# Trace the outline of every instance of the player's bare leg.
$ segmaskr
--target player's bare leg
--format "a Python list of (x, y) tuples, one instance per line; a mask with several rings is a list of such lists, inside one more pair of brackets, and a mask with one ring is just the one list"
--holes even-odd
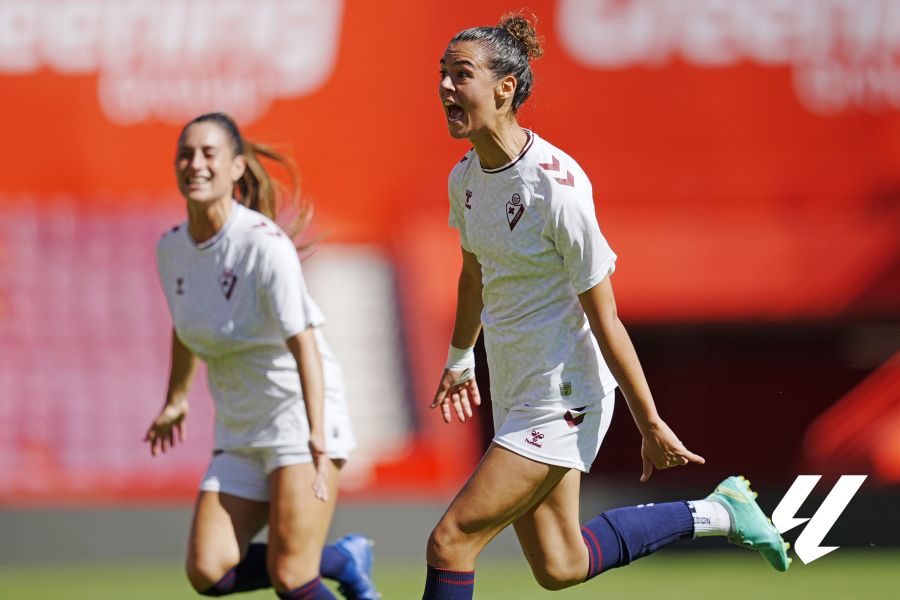
[(579, 519), (580, 486), (581, 472), (571, 469), (547, 495), (514, 522), (514, 527), (521, 546), (537, 581), (543, 587), (550, 590), (558, 590), (583, 582), (587, 576), (589, 565), (589, 554), (582, 535)]
[(189, 540), (186, 567), (188, 579), (195, 590), (202, 593), (213, 587), (232, 569), (241, 562), (247, 551), (251, 540), (265, 524), (268, 516), (268, 503), (255, 501), (224, 493), (201, 491), (196, 504)]
[(535, 462), (493, 443), (471, 477), (450, 505), (428, 540), (427, 557), (428, 564), (435, 568), (459, 571), (471, 571), (480, 552), (501, 530), (521, 517), (526, 511), (544, 498), (565, 475), (568, 469)]
[[(321, 555), (336, 504), (339, 470), (337, 466), (329, 470), (328, 491), (329, 500), (323, 502), (313, 495), (312, 486), (316, 476), (315, 467), (310, 463), (282, 467), (273, 471), (270, 476), (271, 504), (269, 522), (269, 542), (268, 567), (273, 587), (280, 594), (285, 594), (307, 585), (321, 586), (324, 594), (328, 591), (318, 582)], [(334, 597), (329, 594), (320, 597)]]
[(606, 570), (628, 564), (663, 547), (693, 534), (693, 517), (686, 501), (615, 509), (604, 513), (578, 528), (580, 473), (567, 468), (539, 463), (494, 444), (490, 448), (473, 475), (450, 506), (429, 539), (427, 557), (429, 568), (423, 599), (442, 598), (471, 599), (474, 586), (474, 565), (479, 552), (507, 525), (514, 522), (521, 543), (538, 582), (549, 589), (559, 589), (581, 583)]

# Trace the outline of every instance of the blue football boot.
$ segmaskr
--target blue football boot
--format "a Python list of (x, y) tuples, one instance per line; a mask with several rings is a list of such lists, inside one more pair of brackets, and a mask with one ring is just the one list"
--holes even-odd
[(381, 596), (377, 590), (371, 576), (374, 557), (372, 549), (373, 541), (360, 534), (347, 534), (332, 545), (349, 559), (344, 571), (338, 579), (340, 591), (347, 600), (380, 600)]

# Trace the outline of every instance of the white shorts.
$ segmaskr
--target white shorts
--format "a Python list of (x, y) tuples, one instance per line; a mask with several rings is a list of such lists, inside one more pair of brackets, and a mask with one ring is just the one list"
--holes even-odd
[[(291, 465), (312, 463), (310, 451), (305, 449), (277, 447), (263, 447), (234, 450), (215, 450), (207, 471), (200, 484), (200, 491), (225, 493), (255, 501), (266, 502), (270, 501), (269, 476), (276, 469)], [(329, 457), (334, 460), (346, 459), (350, 452), (329, 452)]]
[(567, 407), (560, 403), (522, 403), (508, 408), (493, 403), (493, 417), (495, 432), (493, 442), (516, 453), (541, 463), (573, 468), (586, 473), (596, 457), (603, 439), (610, 426), (614, 407), (615, 389), (597, 402), (581, 407)]

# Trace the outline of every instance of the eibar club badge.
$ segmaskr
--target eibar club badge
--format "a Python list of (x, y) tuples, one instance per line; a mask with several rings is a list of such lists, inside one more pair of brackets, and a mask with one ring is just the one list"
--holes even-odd
[(226, 300), (230, 300), (232, 294), (238, 277), (229, 269), (225, 269), (219, 279), (220, 286)]
[(525, 208), (522, 204), (520, 195), (518, 193), (514, 193), (511, 198), (511, 199), (506, 205), (506, 216), (511, 231), (513, 230), (523, 215)]

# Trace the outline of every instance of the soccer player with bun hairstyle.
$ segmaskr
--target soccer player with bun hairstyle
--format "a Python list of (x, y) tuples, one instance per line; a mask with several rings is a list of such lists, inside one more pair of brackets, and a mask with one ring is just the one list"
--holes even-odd
[(704, 535), (720, 535), (757, 550), (779, 571), (788, 568), (786, 545), (755, 502), (745, 478), (729, 477), (706, 499), (621, 508), (605, 512), (582, 526), (579, 522), (580, 474), (589, 470), (611, 421), (616, 386), (621, 390), (642, 437), (643, 482), (656, 470), (705, 461), (686, 448), (658, 413), (634, 347), (617, 315), (611, 280), (617, 258), (599, 230), (590, 179), (569, 155), (518, 124), (516, 113), (531, 93), (533, 76), (529, 61), (541, 56), (542, 48), (531, 21), (519, 13), (504, 16), (497, 26), (466, 29), (452, 38), (440, 61), (439, 95), (450, 135), (473, 145), (449, 175), (450, 225), (459, 230), (463, 265), (459, 278), (456, 316), (447, 363), (432, 403), (446, 422), (467, 420), (481, 400), (474, 374), (473, 348), (482, 326), (490, 371), (495, 438), (479, 465), (432, 532), (427, 545), (428, 572), (423, 599), (455, 600), (472, 598), (476, 556), (502, 529), (512, 524), (538, 583), (549, 590), (577, 585), (611, 568), (622, 566), (680, 539)]
[[(157, 245), (157, 267), (173, 322), (171, 366), (165, 404), (144, 437), (154, 455), (168, 451), (183, 441), (188, 393), (198, 358), (207, 363), (209, 387), (216, 408), (215, 445), (210, 466), (201, 483), (191, 528), (186, 568), (190, 583), (201, 595), (218, 596), (272, 586), (280, 598), (308, 600), (334, 598), (320, 576), (337, 580), (346, 599), (379, 599), (371, 577), (371, 541), (356, 533), (324, 546), (336, 502), (339, 472), (355, 445), (345, 404), (341, 371), (322, 334), (323, 314), (307, 292), (294, 240), (274, 222), (281, 197), (287, 197), (298, 215), (291, 233), (299, 235), (312, 210), (300, 201), (297, 173), (291, 159), (270, 148), (244, 140), (232, 118), (222, 113), (209, 113), (188, 122), (179, 136), (175, 160), (176, 183), (186, 202), (188, 219), (165, 234)], [(269, 159), (285, 167), (293, 184), (289, 191), (269, 176), (258, 157)], [(267, 523), (268, 545), (250, 542)]]

